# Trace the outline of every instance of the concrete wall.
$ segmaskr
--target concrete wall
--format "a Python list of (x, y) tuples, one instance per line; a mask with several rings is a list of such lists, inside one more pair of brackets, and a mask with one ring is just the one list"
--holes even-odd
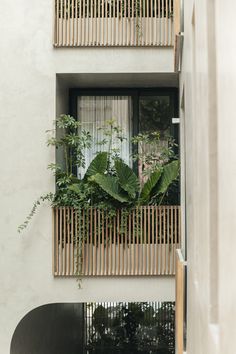
[(234, 1), (192, 0), (184, 1), (184, 16), (185, 20), (184, 35), (183, 61), (180, 85), (180, 92), (184, 92), (184, 104), (181, 111), (182, 126), (182, 137), (186, 142), (185, 157), (185, 171), (186, 183), (183, 188), (186, 192), (186, 219), (188, 276), (187, 283), (187, 354), (215, 354), (219, 353), (230, 354), (235, 352), (236, 344), (236, 328), (235, 324), (236, 312), (235, 300), (236, 296), (236, 283), (234, 275), (235, 245), (236, 247), (235, 234), (236, 220), (235, 216), (236, 178), (236, 143), (235, 134), (236, 122), (234, 118), (235, 105), (236, 73), (235, 64), (236, 60), (235, 17), (236, 5)]
[[(43, 194), (54, 190), (54, 180), (46, 166), (55, 160), (55, 151), (46, 147), (45, 130), (52, 128), (56, 113), (65, 109), (66, 100), (61, 89), (56, 90), (56, 74), (61, 73), (85, 74), (90, 73), (131, 73), (136, 74), (171, 73), (173, 68), (173, 49), (111, 48), (54, 49), (52, 45), (53, 27), (53, 1), (43, 0), (20, 0), (16, 2), (2, 0), (0, 4), (1, 19), (0, 24), (1, 41), (0, 46), (1, 93), (0, 97), (1, 147), (1, 167), (0, 202), (1, 218), (0, 259), (1, 281), (0, 304), (0, 354), (9, 354), (10, 343), (13, 332), (17, 324), (26, 313), (36, 307), (47, 303), (62, 302), (105, 301), (147, 301), (174, 300), (174, 280), (166, 277), (154, 278), (90, 278), (83, 281), (82, 290), (78, 290), (76, 281), (72, 279), (54, 279), (52, 275), (52, 241), (51, 237), (52, 223), (50, 206), (41, 206), (27, 230), (21, 235), (17, 235), (17, 226), (22, 222), (32, 206), (33, 201)], [(157, 80), (156, 86), (162, 83)]]

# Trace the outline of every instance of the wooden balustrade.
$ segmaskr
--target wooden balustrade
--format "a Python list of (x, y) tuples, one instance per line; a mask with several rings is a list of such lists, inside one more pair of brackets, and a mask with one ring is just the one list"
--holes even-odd
[(90, 208), (86, 210), (77, 210), (67, 207), (53, 208), (53, 274), (56, 276), (74, 276), (78, 275), (93, 276), (110, 276), (115, 275), (119, 276), (148, 275), (175, 275), (175, 254), (176, 248), (180, 247), (180, 206), (145, 206), (129, 210), (118, 210), (114, 216), (104, 211)]
[(55, 0), (54, 47), (100, 46), (174, 46), (174, 24), (175, 2), (178, 0)]
[(185, 263), (180, 249), (179, 248), (176, 252), (176, 302), (175, 321), (176, 337), (175, 335), (176, 350), (176, 354), (183, 354), (184, 350), (184, 315), (185, 307), (184, 303), (185, 299), (184, 300), (185, 294), (185, 273), (186, 263)]

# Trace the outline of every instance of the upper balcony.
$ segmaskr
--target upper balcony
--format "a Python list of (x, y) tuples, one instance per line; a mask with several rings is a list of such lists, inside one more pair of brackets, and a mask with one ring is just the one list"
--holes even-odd
[(54, 47), (142, 47), (173, 47), (175, 43), (175, 36), (179, 31), (179, 0), (55, 0)]

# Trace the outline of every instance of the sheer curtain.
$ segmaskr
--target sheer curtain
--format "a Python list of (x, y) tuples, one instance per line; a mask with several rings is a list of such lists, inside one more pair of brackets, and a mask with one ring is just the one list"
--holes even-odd
[(100, 146), (96, 143), (108, 138), (104, 135), (103, 130), (98, 129), (105, 125), (108, 120), (114, 119), (119, 127), (122, 128), (122, 135), (126, 138), (122, 142), (115, 140), (113, 143), (112, 148), (118, 148), (120, 151), (120, 156), (128, 165), (132, 166), (130, 137), (132, 130), (131, 126), (132, 118), (132, 112), (131, 97), (127, 96), (79, 96), (77, 104), (78, 119), (81, 123), (81, 128), (89, 131), (92, 137), (92, 145), (91, 149), (87, 150), (85, 154), (85, 163), (86, 161), (85, 169), (79, 167), (78, 173), (82, 178), (88, 166), (94, 157), (97, 151), (105, 151), (108, 149), (108, 145)]

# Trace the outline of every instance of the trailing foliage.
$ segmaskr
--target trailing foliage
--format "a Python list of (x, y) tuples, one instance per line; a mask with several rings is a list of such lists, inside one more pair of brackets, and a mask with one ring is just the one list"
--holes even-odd
[(140, 134), (134, 138), (132, 142), (139, 145), (145, 144), (145, 146), (151, 145), (154, 149), (149, 149), (145, 156), (144, 152), (137, 153), (132, 157), (144, 166), (144, 175), (146, 172), (146, 180), (144, 184), (140, 178), (120, 157), (120, 152), (114, 141), (122, 143), (124, 139), (122, 135), (122, 130), (116, 124), (114, 120), (108, 121), (105, 126), (100, 128), (103, 132), (104, 139), (96, 144), (99, 148), (107, 151), (98, 151), (86, 171), (83, 178), (77, 178), (76, 172), (79, 167), (85, 168), (85, 154), (86, 150), (91, 148), (91, 142), (92, 138), (90, 133), (81, 128), (81, 124), (72, 117), (68, 115), (61, 115), (56, 121), (56, 128), (52, 131), (48, 131), (54, 135), (49, 137), (47, 142), (48, 146), (55, 146), (63, 154), (64, 159), (63, 163), (50, 164), (48, 167), (54, 174), (56, 181), (56, 192), (41, 196), (35, 203), (30, 213), (23, 224), (19, 226), (18, 231), (21, 232), (28, 224), (41, 202), (48, 200), (52, 206), (66, 206), (81, 209), (92, 207), (108, 210), (112, 215), (118, 209), (129, 209), (139, 205), (161, 204), (163, 200), (167, 200), (168, 192), (173, 184), (177, 180), (179, 173), (179, 163), (173, 151), (174, 144), (172, 140), (169, 146), (161, 147), (160, 140), (160, 136), (158, 132), (151, 133), (149, 136)]

